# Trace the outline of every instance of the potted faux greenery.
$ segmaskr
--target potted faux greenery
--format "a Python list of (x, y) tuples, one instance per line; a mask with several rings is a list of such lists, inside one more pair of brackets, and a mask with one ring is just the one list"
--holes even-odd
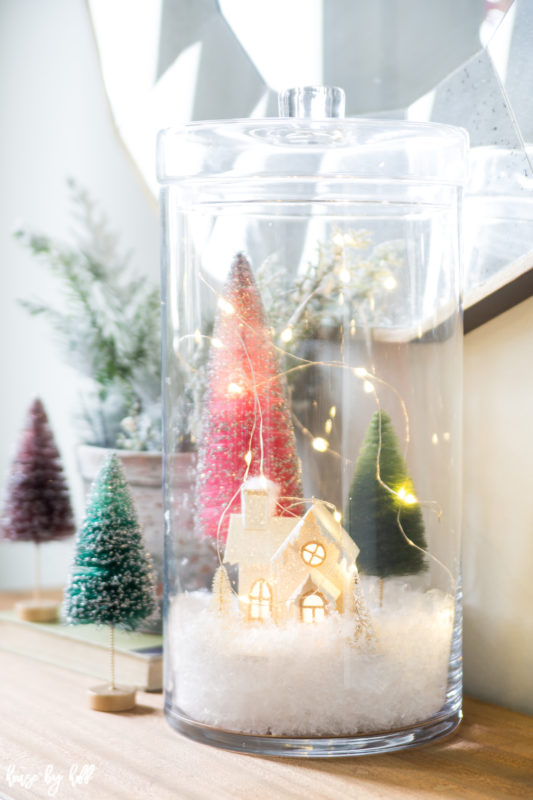
[[(151, 285), (146, 277), (133, 276), (125, 257), (119, 253), (117, 237), (111, 232), (105, 216), (98, 210), (86, 191), (70, 180), (69, 185), (76, 228), (74, 244), (60, 243), (46, 236), (19, 229), (14, 235), (56, 277), (61, 289), (61, 302), (54, 306), (25, 299), (20, 301), (30, 314), (43, 316), (49, 321), (68, 361), (81, 373), (80, 407), (76, 415), (81, 443), (78, 448), (78, 462), (87, 492), (110, 449), (117, 453), (132, 491), (159, 583), (162, 575), (163, 523), (162, 511), (160, 303), (158, 286)], [(185, 470), (191, 474), (190, 463), (195, 456), (188, 444), (190, 439), (185, 429), (183, 439)]]

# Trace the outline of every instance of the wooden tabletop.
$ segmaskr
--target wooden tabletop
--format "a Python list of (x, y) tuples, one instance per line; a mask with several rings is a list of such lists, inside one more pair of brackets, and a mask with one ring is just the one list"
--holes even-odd
[(451, 798), (455, 800), (533, 798), (533, 718), (470, 699), (465, 702), (465, 718), (458, 732), (448, 739), (432, 745), (393, 754), (341, 759), (319, 759), (315, 760), (266, 758), (237, 754), (194, 743), (173, 731), (164, 720), (161, 694), (139, 693), (137, 710), (119, 714), (106, 714), (89, 710), (85, 690), (96, 682), (92, 678), (0, 651), (0, 797), (20, 799), (55, 797), (59, 800), (151, 800), (307, 800), (384, 800), (402, 798)]

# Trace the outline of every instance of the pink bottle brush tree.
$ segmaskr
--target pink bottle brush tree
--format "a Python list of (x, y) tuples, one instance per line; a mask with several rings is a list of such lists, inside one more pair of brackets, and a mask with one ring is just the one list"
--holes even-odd
[(242, 254), (237, 254), (219, 299), (208, 368), (208, 389), (202, 417), (202, 430), (199, 446), (199, 461), (197, 491), (197, 511), (201, 535), (226, 540), (230, 513), (238, 513), (241, 507), (240, 488), (244, 480), (261, 476), (275, 485), (278, 497), (275, 513), (279, 515), (301, 515), (304, 506), (297, 501), (303, 495), (294, 433), (272, 337), (260, 295), (247, 260)]
[[(71, 537), (75, 528), (69, 493), (58, 451), (42, 402), (37, 398), (30, 406), (8, 480), (1, 524), (3, 537), (9, 540), (23, 542), (33, 542), (35, 546), (35, 578), (33, 611), (21, 612), (27, 619), (53, 616), (57, 615), (57, 604), (53, 604), (54, 610), (43, 611), (51, 605), (40, 600), (39, 557), (39, 544)], [(31, 604), (24, 604), (27, 610)]]

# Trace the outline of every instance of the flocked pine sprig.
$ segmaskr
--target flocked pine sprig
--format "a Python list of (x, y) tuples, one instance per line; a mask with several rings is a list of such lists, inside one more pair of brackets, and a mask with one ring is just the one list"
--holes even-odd
[(117, 236), (111, 231), (104, 215), (99, 212), (87, 192), (70, 181), (73, 214), (76, 224), (75, 245), (60, 243), (48, 237), (21, 230), (15, 234), (23, 245), (47, 267), (60, 283), (63, 290), (62, 302), (52, 305), (26, 300), (20, 302), (31, 314), (44, 316), (50, 323), (69, 361), (96, 385), (96, 391), (83, 402), (85, 421), (91, 431), (87, 437), (90, 443), (108, 446), (116, 445), (122, 419), (135, 414), (150, 417), (141, 427), (148, 432), (145, 440), (136, 435), (134, 446), (130, 441), (127, 430), (123, 430), (120, 445), (132, 449), (157, 449), (160, 445), (160, 396), (161, 374), (160, 347), (160, 305), (158, 288), (149, 284), (145, 277), (128, 277), (128, 257), (119, 253)]
[(145, 550), (141, 530), (128, 486), (118, 459), (115, 454), (110, 454), (103, 464), (92, 487), (82, 526), (77, 535), (73, 565), (65, 594), (64, 608), (67, 621), (71, 624), (105, 624), (133, 631), (139, 623), (155, 613), (156, 603), (151, 560)]
[[(257, 279), (265, 305), (269, 312), (269, 321), (275, 332), (276, 341), (292, 351), (302, 340), (315, 337), (329, 328), (336, 328), (344, 320), (345, 308), (349, 306), (354, 324), (367, 324), (370, 318), (374, 324), (385, 321), (386, 315), (384, 297), (395, 289), (398, 283), (398, 274), (404, 262), (404, 243), (396, 240), (374, 245), (371, 233), (365, 230), (350, 230), (346, 232), (335, 229), (330, 240), (317, 243), (316, 256), (294, 280), (291, 286), (287, 287), (286, 270), (278, 269), (268, 260), (258, 269)], [(342, 295), (344, 303), (340, 304), (338, 299)]]

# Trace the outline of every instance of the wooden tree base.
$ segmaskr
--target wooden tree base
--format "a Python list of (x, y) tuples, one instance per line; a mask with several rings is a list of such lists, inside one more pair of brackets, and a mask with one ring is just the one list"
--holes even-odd
[(107, 684), (89, 688), (88, 692), (90, 709), (107, 712), (115, 712), (131, 710), (136, 704), (136, 689), (132, 687), (119, 686), (112, 688)]
[(16, 602), (15, 609), (17, 615), (21, 620), (33, 622), (53, 622), (57, 621), (59, 614), (59, 604), (54, 601), (42, 599), (43, 600), (31, 600)]

